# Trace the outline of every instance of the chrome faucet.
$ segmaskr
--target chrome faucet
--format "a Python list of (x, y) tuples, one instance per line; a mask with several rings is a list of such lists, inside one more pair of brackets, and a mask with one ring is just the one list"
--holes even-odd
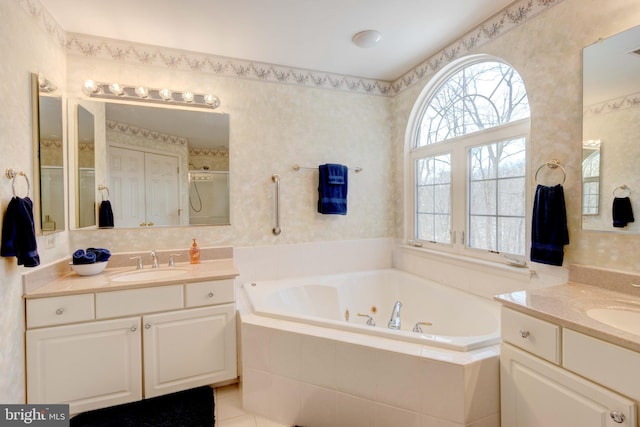
[(396, 301), (393, 308), (391, 317), (388, 323), (388, 327), (389, 329), (400, 330), (401, 326), (401, 322), (400, 311), (402, 304), (400, 301)]
[(156, 251), (154, 250), (152, 250), (151, 253), (151, 255), (153, 259), (152, 268), (159, 268), (158, 260)]

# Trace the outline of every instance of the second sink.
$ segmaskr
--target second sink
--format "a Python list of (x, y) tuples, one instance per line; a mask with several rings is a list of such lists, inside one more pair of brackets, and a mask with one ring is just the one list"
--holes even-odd
[(159, 268), (157, 269), (136, 270), (118, 274), (110, 278), (111, 281), (116, 282), (127, 282), (150, 281), (155, 281), (165, 279), (170, 279), (178, 277), (185, 274), (186, 270), (178, 268)]
[(594, 320), (633, 334), (640, 335), (640, 310), (634, 308), (620, 307), (609, 307), (605, 308), (595, 308), (587, 310), (586, 314)]

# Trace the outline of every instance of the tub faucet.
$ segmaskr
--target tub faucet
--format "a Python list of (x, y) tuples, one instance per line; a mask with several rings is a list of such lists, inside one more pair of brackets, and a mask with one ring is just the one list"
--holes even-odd
[(158, 260), (156, 251), (154, 250), (151, 251), (152, 260), (153, 258), (152, 268), (159, 268)]
[(401, 326), (401, 322), (400, 311), (402, 304), (400, 301), (396, 301), (393, 308), (391, 317), (388, 323), (388, 327), (389, 329), (400, 330)]

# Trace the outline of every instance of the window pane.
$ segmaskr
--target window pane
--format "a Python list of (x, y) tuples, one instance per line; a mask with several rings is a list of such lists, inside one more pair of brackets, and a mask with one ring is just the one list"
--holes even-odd
[(511, 140), (498, 142), (475, 147), (469, 149), (469, 247), (518, 254), (523, 253), (526, 238), (523, 224), (525, 216), (526, 190), (525, 174), (526, 160), (525, 141), (523, 137)]
[(491, 180), (489, 181), (479, 181), (470, 183), (470, 195), (469, 193), (470, 202), (469, 207), (471, 215), (496, 215), (496, 204), (497, 200), (496, 195), (496, 180)]
[(498, 251), (516, 255), (525, 255), (525, 218), (498, 218)]
[(497, 221), (496, 217), (490, 216), (470, 216), (469, 235), (469, 246), (473, 248), (483, 249), (497, 251), (496, 242), (496, 225)]
[(417, 159), (416, 164), (417, 183), (416, 194), (416, 217), (417, 221), (416, 234), (416, 239), (439, 242), (450, 243), (450, 207), (451, 177), (450, 154)]
[(516, 216), (525, 217), (525, 178), (510, 178), (506, 179), (498, 180), (498, 216)]
[(524, 84), (518, 73), (508, 65), (497, 62), (483, 62), (471, 65), (453, 74), (436, 90), (423, 113), (418, 130), (418, 137), (416, 143), (418, 147), (440, 142), (460, 136), (497, 126), (529, 116), (529, 106)]

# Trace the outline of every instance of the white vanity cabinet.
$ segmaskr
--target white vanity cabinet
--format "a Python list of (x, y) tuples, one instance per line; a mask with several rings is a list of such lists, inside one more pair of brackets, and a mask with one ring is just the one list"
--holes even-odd
[(176, 285), (154, 286), (124, 290), (26, 300), (27, 325), (26, 338), (27, 403), (68, 403), (72, 414), (196, 387), (232, 380), (237, 378), (235, 297), (233, 279)]
[[(571, 372), (563, 365), (562, 347), (571, 343), (562, 343), (562, 328), (552, 323), (518, 312), (503, 307), (502, 316), (503, 341), (500, 358), (502, 427), (573, 427), (622, 426), (637, 427), (635, 401), (616, 392), (597, 383), (590, 376), (583, 377)], [(584, 345), (578, 350), (584, 355), (592, 350)], [(615, 364), (615, 360), (604, 360), (600, 363)], [(572, 348), (570, 352), (574, 353), (577, 349)]]

